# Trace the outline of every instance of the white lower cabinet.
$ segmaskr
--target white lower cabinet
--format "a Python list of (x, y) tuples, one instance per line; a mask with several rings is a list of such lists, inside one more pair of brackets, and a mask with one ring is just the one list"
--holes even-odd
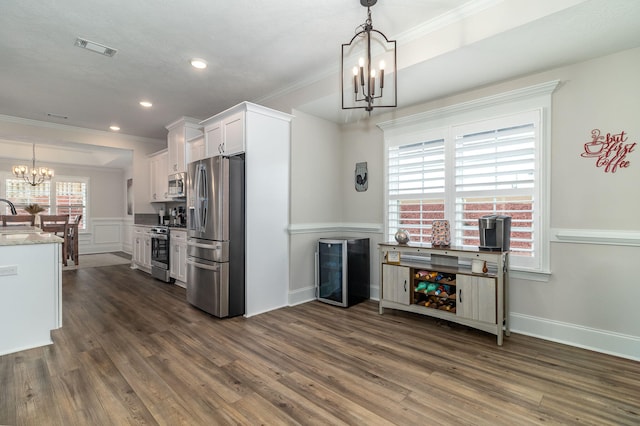
[(150, 228), (135, 226), (133, 234), (133, 263), (138, 267), (149, 272), (151, 268), (151, 243)]
[(186, 283), (186, 270), (187, 248), (187, 242), (186, 231), (179, 231), (171, 230), (170, 235), (170, 276), (178, 281), (182, 283)]
[(411, 290), (411, 283), (410, 268), (408, 267), (386, 264), (382, 264), (383, 282), (383, 296), (386, 300), (397, 303), (408, 305), (412, 302), (410, 300)]

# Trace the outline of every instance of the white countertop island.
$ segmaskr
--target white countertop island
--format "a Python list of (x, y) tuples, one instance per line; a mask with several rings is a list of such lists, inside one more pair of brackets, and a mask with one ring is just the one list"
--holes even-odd
[(42, 232), (39, 228), (24, 226), (0, 227), (0, 356), (6, 354), (41, 346), (51, 344), (51, 330), (60, 328), (62, 324), (61, 301), (62, 291), (61, 238), (49, 233)]

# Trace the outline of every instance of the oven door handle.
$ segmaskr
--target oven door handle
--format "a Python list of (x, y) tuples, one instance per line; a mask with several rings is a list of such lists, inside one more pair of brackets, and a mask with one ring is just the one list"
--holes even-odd
[(161, 240), (168, 240), (168, 236), (164, 234), (151, 234), (151, 238)]
[(215, 271), (219, 271), (220, 267), (219, 265), (210, 265), (194, 261), (192, 258), (187, 258), (187, 264), (193, 265), (198, 268), (210, 270)]

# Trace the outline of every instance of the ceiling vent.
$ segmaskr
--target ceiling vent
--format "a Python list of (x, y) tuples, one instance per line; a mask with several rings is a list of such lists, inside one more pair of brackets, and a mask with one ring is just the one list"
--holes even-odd
[(87, 49), (93, 52), (101, 54), (109, 57), (113, 57), (117, 51), (117, 50), (98, 43), (83, 39), (77, 38), (75, 42), (75, 46)]

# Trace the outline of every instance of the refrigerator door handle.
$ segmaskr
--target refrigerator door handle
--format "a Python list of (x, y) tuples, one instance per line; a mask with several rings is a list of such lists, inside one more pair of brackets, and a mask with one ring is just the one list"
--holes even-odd
[(195, 199), (194, 203), (195, 207), (195, 224), (194, 228), (199, 232), (205, 232), (207, 216), (207, 209), (206, 207), (208, 202), (207, 189), (206, 174), (207, 170), (202, 164), (198, 164), (196, 170), (195, 195)]
[(195, 215), (194, 220), (193, 227), (197, 232), (201, 232), (200, 226), (201, 218), (200, 206), (201, 192), (200, 186), (201, 174), (200, 172), (202, 165), (197, 163), (196, 170), (194, 193), (195, 195), (194, 206), (194, 210)]
[(215, 271), (219, 271), (221, 266), (217, 265), (211, 265), (200, 263), (195, 261), (191, 258), (187, 258), (187, 264), (190, 264), (195, 266), (198, 268), (210, 270)]
[(201, 248), (214, 250), (218, 250), (222, 249), (222, 245), (220, 244), (209, 244), (197, 243), (190, 240), (187, 240), (187, 245), (190, 246)]

